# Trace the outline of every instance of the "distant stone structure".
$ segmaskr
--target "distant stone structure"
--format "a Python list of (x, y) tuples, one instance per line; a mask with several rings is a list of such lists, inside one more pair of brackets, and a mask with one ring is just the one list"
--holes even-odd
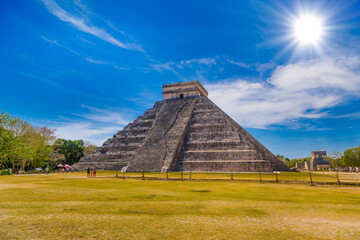
[(312, 153), (311, 151), (310, 169), (313, 170), (329, 170), (331, 166), (330, 162), (329, 162), (326, 160), (327, 156), (327, 152), (325, 151), (313, 151)]
[(163, 100), (155, 103), (153, 107), (147, 110), (132, 123), (128, 124), (125, 128), (106, 141), (91, 154), (84, 157), (72, 168), (76, 170), (82, 170), (95, 165), (99, 169), (121, 169), (132, 172), (138, 172), (142, 170), (149, 172), (186, 171), (245, 172), (284, 170), (288, 170), (287, 166), (279, 160), (266, 148), (218, 107), (207, 97), (208, 93), (199, 81), (190, 81), (163, 85)]
[(307, 161), (303, 162), (296, 162), (296, 169), (301, 170), (309, 170), (309, 162)]

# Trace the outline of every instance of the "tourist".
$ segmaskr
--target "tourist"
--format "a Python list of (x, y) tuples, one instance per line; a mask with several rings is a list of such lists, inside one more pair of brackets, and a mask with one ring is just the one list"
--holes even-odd
[(90, 167), (88, 167), (87, 170), (87, 176), (89, 179), (90, 175)]
[(94, 166), (93, 171), (93, 177), (96, 177), (96, 166)]
[(46, 174), (49, 174), (49, 168), (48, 165), (45, 169)]

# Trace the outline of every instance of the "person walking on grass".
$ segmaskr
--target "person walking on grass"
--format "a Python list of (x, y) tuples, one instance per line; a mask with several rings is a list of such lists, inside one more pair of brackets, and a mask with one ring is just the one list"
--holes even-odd
[(93, 177), (96, 177), (96, 166), (94, 166), (93, 171)]
[(87, 176), (89, 179), (90, 175), (90, 167), (88, 167), (87, 170)]

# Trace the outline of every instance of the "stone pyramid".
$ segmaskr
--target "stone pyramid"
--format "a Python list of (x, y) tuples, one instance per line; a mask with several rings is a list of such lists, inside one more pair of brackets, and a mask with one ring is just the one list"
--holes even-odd
[(91, 154), (84, 157), (72, 167), (76, 170), (83, 170), (94, 165), (99, 169), (126, 169), (131, 172), (137, 172), (143, 170), (147, 172), (186, 171), (245, 172), (283, 170), (288, 170), (287, 166), (279, 160), (266, 148), (217, 106), (207, 97), (208, 93), (199, 81), (190, 81), (163, 85), (163, 100), (157, 102), (141, 116), (113, 136)]

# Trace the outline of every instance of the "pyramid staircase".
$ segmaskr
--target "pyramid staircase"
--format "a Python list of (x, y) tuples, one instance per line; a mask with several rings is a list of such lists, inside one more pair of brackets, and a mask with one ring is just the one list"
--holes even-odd
[(85, 169), (91, 166), (95, 166), (99, 169), (119, 169), (126, 167), (127, 171), (137, 172), (143, 170), (150, 172), (185, 171), (251, 172), (281, 170), (288, 170), (287, 166), (279, 160), (266, 148), (217, 106), (207, 97), (207, 92), (198, 81), (163, 85), (163, 92), (164, 100), (157, 102), (141, 116), (127, 126), (105, 142), (102, 146), (96, 149), (93, 153), (82, 158), (78, 163), (74, 165), (72, 169), (79, 170)]

